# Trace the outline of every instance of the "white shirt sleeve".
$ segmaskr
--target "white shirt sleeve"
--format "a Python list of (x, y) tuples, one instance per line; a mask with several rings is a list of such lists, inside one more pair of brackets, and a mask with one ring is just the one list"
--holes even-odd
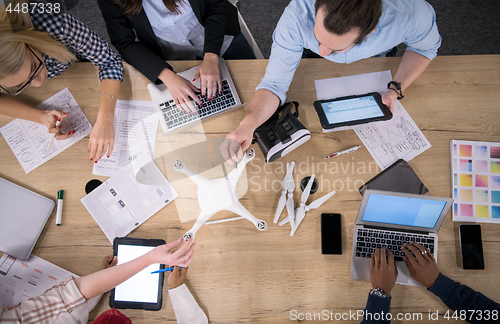
[(173, 308), (175, 313), (178, 324), (208, 324), (208, 319), (204, 312), (199, 306), (194, 298), (185, 284), (184, 284), (176, 288), (168, 290)]

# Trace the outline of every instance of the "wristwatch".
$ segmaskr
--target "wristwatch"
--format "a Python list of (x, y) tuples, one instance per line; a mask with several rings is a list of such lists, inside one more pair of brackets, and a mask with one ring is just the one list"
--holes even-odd
[(391, 298), (391, 296), (389, 295), (383, 290), (379, 288), (375, 288), (369, 291), (371, 292), (368, 294), (378, 296), (384, 298)]
[[(390, 81), (387, 85), (387, 89), (390, 89), (396, 92), (398, 95), (397, 99), (399, 100), (403, 98), (404, 98), (404, 96), (401, 89), (401, 83), (394, 81)], [(392, 85), (396, 88), (392, 88), (391, 86)]]

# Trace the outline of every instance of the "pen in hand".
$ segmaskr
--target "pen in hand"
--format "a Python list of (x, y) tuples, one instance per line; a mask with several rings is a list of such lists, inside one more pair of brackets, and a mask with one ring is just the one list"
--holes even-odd
[[(166, 272), (174, 270), (174, 267), (170, 267), (168, 268), (159, 270), (151, 272), (151, 274)], [(182, 269), (185, 267), (180, 267), (180, 269)]]
[(60, 129), (58, 129), (62, 122), (62, 116), (59, 116), (57, 119), (55, 126), (56, 130), (56, 133), (53, 133), (51, 137), (50, 141), (47, 148), (47, 152), (49, 152), (56, 134), (59, 130)]

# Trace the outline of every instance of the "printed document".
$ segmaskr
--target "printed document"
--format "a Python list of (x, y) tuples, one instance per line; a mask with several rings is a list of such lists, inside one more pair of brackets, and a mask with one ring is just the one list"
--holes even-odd
[(92, 126), (68, 89), (65, 88), (36, 107), (45, 110), (51, 110), (55, 109), (69, 114), (62, 121), (61, 128), (61, 132), (64, 133), (75, 130), (77, 132), (69, 138), (64, 140), (54, 140), (49, 152), (47, 150), (52, 134), (48, 134), (46, 126), (26, 120), (16, 119), (1, 128), (0, 131), (20, 163), (26, 174), (30, 172), (57, 155), (91, 133)]
[(118, 100), (116, 105), (114, 121), (115, 137), (114, 149), (109, 158), (103, 156), (93, 167), (93, 175), (111, 176), (128, 164), (135, 158), (145, 152), (149, 154), (151, 158), (154, 158), (156, 141), (156, 136), (158, 125), (158, 117), (155, 106), (151, 102), (145, 101), (138, 101)]
[(143, 153), (90, 193), (81, 200), (84, 205), (112, 244), (114, 237), (124, 237), (137, 227), (156, 213), (177, 197), (177, 193), (151, 159), (148, 153)]
[(17, 305), (23, 300), (38, 296), (42, 294), (47, 290), (60, 283), (72, 276), (76, 278), (77, 276), (53, 264), (33, 255), (30, 256), (27, 261), (23, 261), (13, 258), (5, 253), (0, 260), (0, 302), (7, 307), (12, 307)]
[[(337, 128), (334, 130), (322, 130), (325, 132), (353, 129), (382, 170), (387, 168), (399, 159), (403, 159), (409, 161), (432, 146), (399, 101), (397, 101), (394, 110), (393, 116), (392, 120), (375, 122), (360, 125)], [(378, 92), (382, 94), (387, 90), (386, 86), (392, 79), (391, 70), (379, 72), (321, 80), (315, 80), (316, 89), (318, 100), (329, 99), (346, 96), (363, 94), (371, 92)]]

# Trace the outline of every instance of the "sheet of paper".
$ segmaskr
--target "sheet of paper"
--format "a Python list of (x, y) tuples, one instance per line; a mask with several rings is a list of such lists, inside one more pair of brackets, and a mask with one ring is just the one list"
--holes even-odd
[(500, 143), (468, 141), (452, 140), (450, 144), (451, 158), (451, 168), (452, 196), (454, 200), (453, 209), (453, 221), (470, 222), (495, 223), (500, 223)]
[(53, 264), (35, 256), (31, 255), (27, 261), (21, 261), (5, 254), (0, 259), (0, 301), (7, 307), (12, 307), (17, 305), (22, 301), (42, 294), (47, 290), (60, 283), (72, 276), (76, 278), (77, 276)]
[(91, 133), (92, 126), (68, 89), (65, 88), (36, 107), (46, 110), (56, 109), (69, 114), (63, 119), (60, 130), (64, 133), (74, 130), (77, 132), (67, 140), (54, 140), (49, 152), (47, 150), (51, 137), (44, 125), (21, 119), (17, 119), (0, 128), (0, 131), (20, 163), (26, 173), (30, 172), (57, 155)]
[(112, 243), (114, 238), (125, 236), (177, 197), (177, 193), (151, 159), (148, 153), (143, 153), (81, 200), (84, 205), (101, 228), (108, 239)]
[[(432, 146), (398, 100), (395, 106), (392, 120), (385, 121), (373, 122), (368, 124), (338, 128), (334, 130), (342, 130), (353, 129), (377, 163), (381, 170), (384, 170), (399, 159), (410, 160), (431, 147)], [(378, 72), (315, 81), (318, 100), (374, 92), (385, 93), (387, 84), (393, 79), (390, 70)], [(322, 130), (328, 132), (333, 130)]]
[(113, 151), (109, 158), (103, 156), (98, 162), (94, 164), (93, 171), (93, 175), (111, 176), (128, 164), (135, 158), (145, 152), (149, 154), (151, 158), (154, 158), (155, 152), (157, 128), (158, 128), (158, 117), (155, 107), (152, 102), (144, 101), (134, 101), (118, 100), (116, 105), (114, 121), (115, 135), (115, 141)]
[(432, 146), (398, 100), (395, 106), (393, 117), (390, 121), (375, 122), (354, 127), (354, 130), (379, 166), (383, 170), (390, 166), (399, 159), (403, 159), (409, 161), (431, 147)]

